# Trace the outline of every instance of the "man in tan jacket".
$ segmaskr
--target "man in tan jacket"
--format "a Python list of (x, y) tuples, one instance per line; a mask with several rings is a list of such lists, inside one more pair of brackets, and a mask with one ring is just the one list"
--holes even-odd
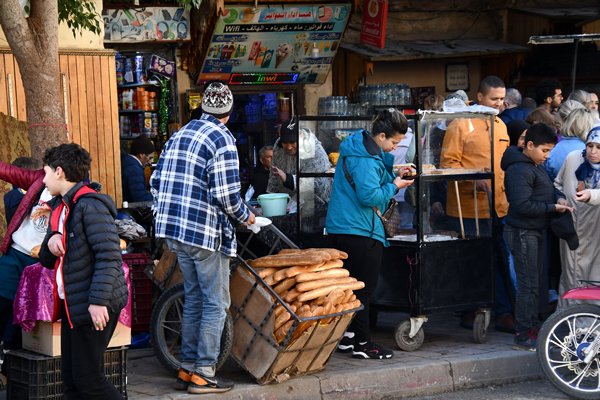
[[(442, 148), (440, 166), (444, 168), (489, 169), (491, 165), (491, 130), (489, 120), (476, 118), (474, 119), (457, 119), (450, 123), (444, 138)], [(509, 210), (504, 188), (504, 172), (500, 167), (500, 161), (504, 152), (508, 148), (510, 141), (505, 124), (496, 116), (494, 120), (494, 164), (495, 206), (498, 217), (503, 218)], [(488, 76), (481, 81), (477, 95), (478, 104), (500, 110), (503, 104), (506, 89), (503, 81), (495, 76)], [(472, 182), (459, 182), (460, 200), (462, 215), (465, 219), (475, 219), (475, 208)], [(478, 213), (479, 218), (489, 218), (489, 203), (487, 195), (491, 188), (489, 180), (476, 181)], [(459, 218), (458, 205), (455, 191), (453, 186), (448, 186), (447, 215)], [(466, 221), (466, 229), (470, 224)]]
[[(494, 312), (496, 316), (496, 329), (504, 331), (514, 331), (514, 321), (508, 287), (511, 285), (508, 272), (509, 265), (506, 247), (502, 235), (502, 226), (501, 219), (508, 214), (508, 205), (504, 185), (504, 172), (500, 166), (501, 159), (510, 142), (506, 126), (499, 117), (495, 115), (493, 130), (493, 166), (492, 162), (492, 131), (489, 119), (456, 119), (450, 123), (443, 141), (440, 164), (441, 168), (488, 169), (492, 166), (494, 174), (495, 204), (495, 213), (497, 217), (495, 252), (495, 301)], [(489, 200), (488, 195), (491, 191), (491, 180), (458, 181), (460, 205), (466, 234), (474, 236), (476, 232), (475, 217), (479, 217), (479, 233), (485, 236), (489, 235), (492, 229)], [(480, 83), (477, 95), (477, 101), (480, 105), (502, 110), (506, 90), (504, 82), (496, 76), (487, 76)], [(448, 187), (446, 211), (447, 215), (456, 218), (458, 228), (459, 207), (454, 183), (450, 182)], [(472, 326), (470, 312), (464, 314), (460, 324), (467, 327)], [(475, 212), (474, 183), (476, 187), (477, 205), (477, 213)]]

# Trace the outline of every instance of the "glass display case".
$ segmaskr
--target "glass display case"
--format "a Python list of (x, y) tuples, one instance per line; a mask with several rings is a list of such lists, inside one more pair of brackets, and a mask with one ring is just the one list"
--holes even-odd
[[(403, 198), (397, 198), (402, 208), (412, 210), (412, 214), (404, 211), (403, 216), (412, 220), (412, 228), (401, 231), (399, 235), (394, 236), (390, 241), (425, 242), (490, 237), (492, 221), (489, 209), (494, 209), (494, 189), (492, 184), (493, 148), (492, 140), (493, 116), (483, 113), (461, 113), (420, 112), (416, 140), (411, 144), (416, 149), (413, 163), (417, 173), (414, 185), (405, 191)], [(474, 140), (474, 136), (479, 134), (478, 125), (484, 126), (486, 138)], [(453, 124), (449, 135), (447, 127)]]
[(367, 116), (298, 116), (298, 123), (299, 140), (298, 145), (298, 172), (297, 176), (298, 216), (299, 235), (302, 243), (310, 244), (316, 246), (323, 241), (326, 214), (332, 187), (335, 168), (339, 154), (339, 145), (344, 138), (353, 133), (369, 128), (371, 118)]
[(414, 183), (400, 201), (399, 206), (404, 207), (403, 216), (409, 227), (401, 230), (399, 234), (389, 239), (391, 246), (385, 249), (379, 281), (372, 304), (375, 310), (389, 308), (407, 312), (410, 318), (398, 324), (395, 335), (396, 342), (402, 350), (416, 350), (422, 345), (424, 336), (422, 324), (427, 321), (427, 314), (441, 310), (477, 310), (473, 331), (475, 342), (485, 342), (490, 315), (489, 307), (493, 302), (495, 228), (494, 209), (494, 144), (493, 137), (494, 115), (487, 113), (449, 113), (419, 112), (414, 143), (415, 155), (413, 162), (417, 173)]

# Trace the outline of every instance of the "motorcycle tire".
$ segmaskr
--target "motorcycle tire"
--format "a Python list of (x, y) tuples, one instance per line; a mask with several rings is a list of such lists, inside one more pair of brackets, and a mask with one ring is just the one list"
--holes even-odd
[[(181, 320), (183, 315), (184, 293), (183, 284), (178, 284), (163, 292), (156, 303), (153, 309), (151, 321), (150, 330), (154, 352), (161, 363), (166, 369), (176, 372), (180, 366), (181, 334)], [(225, 362), (229, 356), (233, 342), (233, 321), (230, 313), (228, 309), (221, 338), (220, 351), (217, 361), (216, 367), (217, 371)]]
[(587, 366), (583, 361), (585, 355), (584, 351), (600, 333), (600, 307), (588, 304), (581, 304), (572, 306), (554, 313), (545, 322), (539, 332), (537, 342), (537, 355), (539, 363), (544, 374), (557, 389), (570, 396), (580, 399), (600, 399), (600, 355), (596, 355)]

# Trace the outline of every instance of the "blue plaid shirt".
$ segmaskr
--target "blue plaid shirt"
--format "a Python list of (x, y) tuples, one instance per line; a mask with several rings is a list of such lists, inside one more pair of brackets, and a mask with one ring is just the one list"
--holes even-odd
[(242, 201), (240, 194), (239, 164), (235, 139), (225, 125), (211, 115), (203, 114), (199, 120), (192, 120), (172, 136), (166, 143), (155, 170), (150, 179), (151, 191), (154, 198), (156, 236), (176, 240), (186, 244), (213, 251), (219, 251), (231, 257), (236, 255), (235, 229), (231, 221), (246, 222), (251, 212)]

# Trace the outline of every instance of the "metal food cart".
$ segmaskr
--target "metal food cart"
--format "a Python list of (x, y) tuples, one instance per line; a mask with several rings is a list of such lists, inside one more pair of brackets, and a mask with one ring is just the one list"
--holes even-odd
[[(477, 310), (473, 326), (473, 339), (479, 343), (485, 342), (490, 319), (490, 307), (493, 303), (494, 259), (494, 239), (493, 218), (477, 212), (483, 207), (494, 211), (494, 184), (488, 192), (478, 192), (476, 182), (483, 180), (493, 180), (493, 139), (494, 114), (485, 112), (468, 113), (420, 112), (417, 122), (415, 162), (418, 174), (410, 194), (403, 198), (414, 207), (412, 229), (406, 229), (389, 239), (391, 246), (385, 249), (378, 285), (372, 301), (372, 314), (376, 317), (378, 309), (390, 309), (404, 311), (409, 314), (409, 318), (399, 323), (395, 330), (395, 341), (402, 350), (413, 351), (421, 347), (424, 340), (423, 326), (430, 312), (445, 311)], [(442, 151), (446, 128), (454, 119), (487, 119), (490, 135), (490, 164), (480, 169), (445, 168)], [(440, 212), (440, 204), (445, 205), (447, 194), (456, 193), (458, 204), (458, 218), (452, 218)], [(463, 218), (460, 201), (470, 195), (475, 205), (475, 218)], [(471, 233), (464, 225), (471, 223)]]

